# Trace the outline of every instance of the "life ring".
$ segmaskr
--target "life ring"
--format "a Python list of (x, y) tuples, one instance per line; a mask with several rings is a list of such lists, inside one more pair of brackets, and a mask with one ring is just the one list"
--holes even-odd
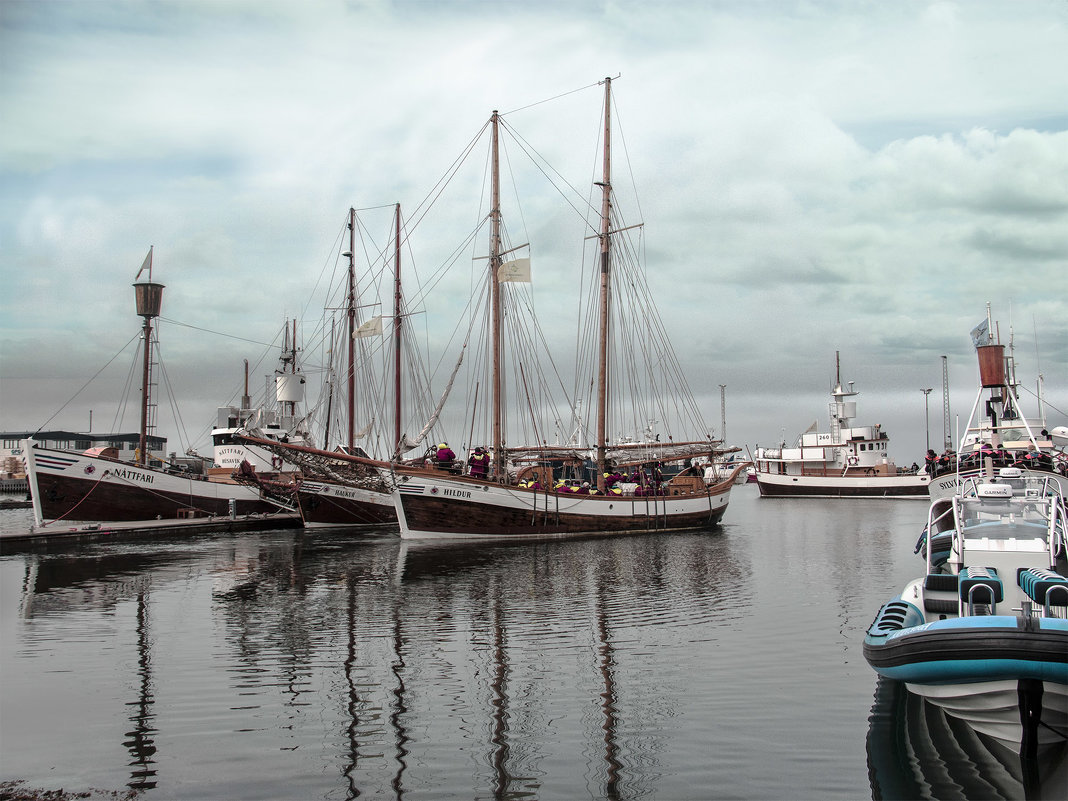
[(858, 457), (854, 456), (849, 456), (847, 461), (850, 466), (856, 466), (859, 462)]
[(271, 460), (272, 470), (279, 470), (282, 466), (282, 458), (276, 455), (272, 456)]

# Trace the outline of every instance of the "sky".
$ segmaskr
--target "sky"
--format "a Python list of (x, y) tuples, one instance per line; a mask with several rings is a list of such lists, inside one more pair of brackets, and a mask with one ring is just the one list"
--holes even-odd
[[(139, 331), (130, 283), (152, 245), (155, 279), (166, 284), (161, 341), (174, 406), (160, 407), (159, 430), (173, 450), (206, 446), (216, 407), (231, 402), (241, 382), (242, 359), (259, 359), (287, 317), (303, 318), (349, 207), (420, 203), (495, 109), (546, 156), (585, 165), (601, 99), (595, 84), (610, 75), (640, 204), (653, 295), (708, 422), (721, 429), (721, 384), (726, 386), (726, 440), (742, 447), (793, 440), (815, 420), (824, 431), (837, 351), (844, 381), (856, 381), (859, 424), (880, 423), (891, 437), (890, 455), (906, 465), (943, 439), (943, 355), (946, 359), (952, 425), (967, 417), (976, 394), (976, 359), (968, 332), (990, 312), (1007, 344), (1011, 330), (1026, 411), (1033, 412), (1040, 373), (1050, 426), (1068, 424), (1068, 5), (1060, 0), (936, 2), (738, 1), (485, 2), (400, 0), (77, 2), (2, 0), (0, 18), (0, 431), (85, 428), (136, 430), (136, 412), (118, 410), (130, 367), (118, 353)], [(550, 318), (568, 284), (553, 276), (553, 247), (534, 263), (534, 295)], [(418, 238), (423, 270), (455, 246), (443, 228), (428, 227)], [(536, 203), (524, 212), (531, 237), (552, 238), (554, 219)], [(455, 322), (428, 302), (425, 326), (443, 341)], [(446, 282), (434, 289), (439, 309), (449, 309), (461, 287)]]

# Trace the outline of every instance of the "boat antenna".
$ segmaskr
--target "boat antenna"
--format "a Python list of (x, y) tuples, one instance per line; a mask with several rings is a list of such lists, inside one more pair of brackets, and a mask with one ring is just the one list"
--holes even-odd
[(949, 396), (948, 365), (948, 358), (945, 354), (941, 356), (943, 372), (942, 376), (943, 390), (943, 425), (944, 429), (943, 444), (943, 453), (948, 451), (952, 448), (950, 403)]
[(721, 430), (720, 437), (726, 445), (726, 397), (725, 395), (726, 385), (720, 384), (721, 396)]
[(1033, 315), (1032, 319), (1034, 332), (1036, 359), (1036, 364), (1037, 378), (1036, 385), (1039, 415), (1040, 425), (1044, 430), (1046, 427), (1046, 422), (1045, 407), (1043, 395), (1044, 385), (1044, 376), (1041, 370), (1037, 328), (1037, 324)]

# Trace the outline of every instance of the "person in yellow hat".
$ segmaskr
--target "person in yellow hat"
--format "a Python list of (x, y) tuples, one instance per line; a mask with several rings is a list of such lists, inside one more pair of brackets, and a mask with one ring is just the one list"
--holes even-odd
[(474, 450), (470, 457), (470, 474), (472, 477), (485, 479), (488, 475), (489, 455), (484, 447), (478, 445)]
[(455, 461), (455, 454), (447, 443), (443, 442), (438, 445), (436, 456), (438, 466), (444, 468), (451, 468)]

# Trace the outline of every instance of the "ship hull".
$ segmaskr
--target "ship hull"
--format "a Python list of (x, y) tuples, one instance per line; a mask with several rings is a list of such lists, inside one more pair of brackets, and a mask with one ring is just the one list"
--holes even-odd
[(211, 481), (192, 475), (173, 473), (109, 459), (71, 452), (33, 447), (28, 442), (25, 448), (28, 476), (37, 525), (60, 520), (83, 521), (132, 521), (214, 516), (261, 514), (279, 511), (279, 505), (263, 499), (257, 489), (235, 483)]
[(394, 496), (402, 539), (462, 538), (550, 538), (592, 535), (632, 534), (704, 528), (718, 524), (727, 508), (734, 476), (709, 488), (707, 492), (682, 495), (626, 496), (575, 495), (499, 485), (463, 477), (399, 472), (398, 490)]
[(363, 526), (380, 527), (397, 525), (396, 508), (391, 494), (320, 481), (303, 481), (298, 492), (299, 509), (305, 526), (309, 528), (327, 526)]
[(897, 476), (810, 476), (757, 472), (757, 482), (761, 497), (864, 498), (899, 498), (928, 500), (930, 478), (926, 474)]
[[(918, 609), (907, 609), (904, 629), (880, 621), (893, 617), (894, 610), (883, 609), (864, 640), (864, 655), (875, 671), (885, 678), (904, 682), (908, 689), (969, 724), (975, 731), (997, 740), (1015, 752), (1031, 747), (1043, 747), (1061, 742), (1068, 720), (1068, 626), (1063, 619), (1029, 618), (1002, 616), (954, 618), (926, 623)], [(897, 599), (898, 608), (909, 606)], [(1033, 731), (1026, 730), (1030, 720)]]

